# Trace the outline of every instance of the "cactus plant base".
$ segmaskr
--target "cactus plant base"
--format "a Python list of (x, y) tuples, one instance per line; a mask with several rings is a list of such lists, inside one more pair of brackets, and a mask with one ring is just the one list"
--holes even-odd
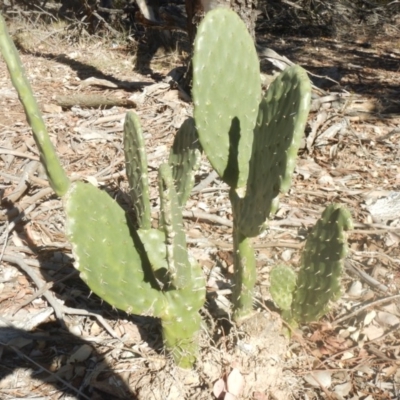
[[(252, 398), (253, 392), (268, 393), (274, 393), (279, 400), (285, 400), (291, 398), (291, 389), (286, 381), (286, 375), (283, 362), (287, 350), (288, 340), (281, 334), (282, 326), (279, 319), (274, 319), (262, 313), (258, 313), (247, 323), (238, 328), (233, 327), (230, 334), (218, 336), (221, 341), (219, 346), (215, 341), (215, 337), (211, 338), (203, 331), (200, 338), (201, 347), (194, 369), (185, 369), (177, 366), (171, 356), (165, 356), (155, 355), (149, 348), (144, 352), (141, 358), (129, 360), (129, 368), (134, 371), (130, 377), (130, 387), (134, 388), (135, 392), (140, 400), (169, 398), (174, 399), (191, 399), (208, 400), (214, 397), (212, 393), (214, 383), (221, 377), (226, 377), (232, 371), (232, 367), (226, 363), (229, 359), (245, 378), (245, 384), (239, 398)], [(153, 341), (154, 337), (141, 336), (144, 341)], [(219, 321), (215, 321), (217, 329), (223, 326)]]
[(255, 311), (252, 315), (246, 317), (240, 320), (240, 323), (236, 323), (237, 329), (233, 336), (242, 338), (237, 344), (236, 354), (240, 364), (244, 364), (250, 360), (254, 360), (253, 361), (246, 377), (246, 387), (242, 398), (252, 398), (252, 393), (246, 392), (250, 386), (257, 387), (260, 392), (265, 392), (274, 393), (275, 398), (282, 399), (290, 398), (290, 388), (284, 380), (283, 363), (288, 345), (288, 337), (282, 334), (284, 327), (281, 320), (268, 313)]
[[(186, 369), (191, 368), (195, 363), (199, 353), (199, 341), (200, 333), (197, 328), (201, 325), (201, 318), (199, 314), (191, 312), (190, 318), (192, 319), (186, 327), (187, 329), (183, 330), (183, 323), (181, 318), (162, 319), (162, 325), (163, 339), (165, 348), (169, 350), (177, 366)], [(177, 332), (181, 332), (178, 338)], [(187, 321), (188, 317), (184, 319)]]
[(235, 285), (232, 294), (232, 300), (234, 307), (234, 313), (233, 317), (236, 322), (240, 322), (253, 314), (253, 291), (256, 280), (256, 263), (254, 251), (250, 238), (244, 237), (234, 226), (234, 254), (235, 274), (234, 279)]

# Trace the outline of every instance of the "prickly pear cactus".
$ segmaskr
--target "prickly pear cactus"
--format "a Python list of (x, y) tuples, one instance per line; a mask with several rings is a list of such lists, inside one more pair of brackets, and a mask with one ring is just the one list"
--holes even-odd
[(261, 99), (261, 86), (259, 62), (254, 43), (241, 19), (231, 10), (220, 8), (208, 12), (199, 26), (194, 46), (193, 67), (193, 82), (194, 116), (202, 146), (213, 167), (227, 184), (233, 187), (245, 187), (249, 172), (249, 161), (252, 153), (253, 133), (257, 116), (259, 103)]
[[(28, 81), (24, 75), (18, 54), (6, 30), (4, 21), (0, 13), (0, 48), (34, 134), (50, 183), (57, 194), (62, 197), (66, 214), (66, 233), (71, 243), (76, 266), (82, 278), (95, 293), (115, 307), (130, 313), (154, 316), (161, 319), (164, 343), (180, 367), (190, 368), (196, 360), (198, 349), (198, 337), (201, 322), (199, 312), (205, 300), (205, 283), (201, 268), (188, 257), (180, 207), (169, 164), (163, 165), (159, 172), (162, 221), (162, 231), (150, 229), (150, 208), (148, 200), (147, 177), (146, 159), (139, 121), (133, 114), (128, 114), (125, 125), (125, 142), (127, 146), (127, 168), (130, 183), (136, 191), (131, 198), (135, 204), (141, 229), (136, 231), (123, 209), (106, 193), (91, 185), (80, 182), (71, 183), (61, 165), (53, 147)], [(167, 282), (157, 279), (157, 272), (166, 270)]]
[(183, 222), (181, 208), (179, 204), (178, 197), (174, 185), (171, 168), (168, 164), (162, 164), (159, 169), (159, 189), (161, 204), (161, 219), (160, 224), (165, 233), (166, 253), (166, 257), (168, 266), (168, 270), (171, 281), (171, 287), (175, 289), (183, 289), (189, 285), (191, 277), (191, 272), (187, 250), (185, 234), (183, 230)]
[(195, 181), (195, 173), (198, 169), (200, 165), (201, 155), (201, 148), (193, 118), (189, 118), (183, 122), (183, 123), (176, 135), (170, 153), (168, 162), (171, 167), (180, 205), (184, 205), (189, 197)]
[[(66, 213), (66, 230), (68, 238), (72, 245), (76, 268), (80, 271), (80, 276), (88, 285), (92, 291), (113, 306), (129, 313), (153, 316), (161, 319), (163, 336), (166, 347), (171, 352), (179, 366), (189, 369), (195, 361), (198, 348), (197, 338), (201, 321), (198, 312), (205, 300), (205, 284), (201, 268), (188, 258), (185, 239), (179, 219), (179, 207), (170, 215), (173, 208), (177, 203), (177, 196), (173, 185), (171, 172), (168, 165), (164, 164), (160, 170), (160, 181), (168, 180), (168, 189), (162, 194), (164, 201), (172, 205), (167, 210), (163, 209), (163, 214), (169, 214), (169, 220), (164, 225), (165, 230), (161, 235), (159, 230), (139, 230), (137, 235), (127, 216), (120, 206), (106, 193), (89, 184), (74, 183), (63, 199)], [(171, 284), (162, 291), (158, 289), (157, 282), (146, 279), (151, 270), (158, 270), (163, 267), (168, 270)], [(152, 265), (161, 258), (156, 256), (159, 246), (164, 246), (167, 263), (163, 261), (161, 265)], [(139, 253), (138, 249), (142, 247), (139, 237), (143, 238), (144, 231), (148, 235), (144, 242), (145, 253)], [(183, 272), (183, 278), (176, 275)], [(173, 200), (169, 197), (172, 191)]]
[(348, 253), (347, 238), (347, 231), (353, 227), (352, 223), (351, 216), (348, 210), (336, 204), (332, 204), (327, 207), (318, 221), (307, 240), (302, 257), (300, 270), (296, 288), (293, 300), (292, 310), (293, 318), (298, 321), (305, 323), (318, 320), (323, 315), (327, 312), (330, 301), (335, 301), (340, 297), (341, 291), (340, 279), (343, 268), (344, 260)]
[(201, 145), (212, 165), (222, 179), (231, 186), (229, 194), (233, 212), (234, 273), (233, 298), (236, 321), (252, 314), (254, 284), (256, 280), (256, 268), (255, 257), (250, 238), (259, 235), (265, 228), (267, 219), (276, 206), (278, 194), (289, 189), (298, 150), (308, 116), (311, 99), (311, 85), (305, 71), (300, 66), (288, 67), (270, 86), (265, 96), (261, 100), (259, 63), (253, 41), (244, 24), (232, 10), (221, 8), (208, 12), (199, 27), (195, 43), (195, 52), (193, 60), (193, 83), (194, 115)]
[(283, 310), (283, 315), (288, 322), (305, 323), (316, 321), (327, 312), (330, 302), (338, 299), (341, 292), (340, 279), (343, 268), (344, 260), (348, 251), (346, 232), (352, 228), (351, 216), (348, 210), (336, 204), (332, 204), (327, 207), (309, 235), (302, 256), (300, 271), (297, 278), (290, 266), (278, 266), (273, 268), (271, 272), (270, 291), (273, 299), (277, 306)]
[[(203, 305), (205, 300), (205, 282), (202, 270), (199, 265), (190, 259), (187, 250), (186, 239), (183, 229), (183, 219), (173, 179), (171, 168), (169, 164), (162, 164), (159, 169), (159, 188), (161, 204), (161, 226), (165, 240), (161, 245), (165, 247), (166, 273), (168, 281), (164, 289), (164, 293), (167, 300), (167, 305), (160, 315), (162, 323), (162, 331), (165, 345), (171, 352), (180, 367), (191, 367), (195, 361), (198, 350), (198, 337), (201, 321), (198, 311)], [(152, 252), (158, 249), (151, 249)]]
[(130, 194), (138, 223), (139, 228), (146, 229), (150, 229), (151, 225), (151, 209), (149, 192), (147, 158), (146, 151), (139, 119), (135, 113), (129, 111), (126, 115), (124, 125), (124, 147), (126, 171), (130, 188)]

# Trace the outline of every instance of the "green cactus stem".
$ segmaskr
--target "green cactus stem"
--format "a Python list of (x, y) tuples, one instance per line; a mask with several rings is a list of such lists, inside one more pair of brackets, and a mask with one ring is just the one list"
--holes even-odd
[(199, 313), (188, 310), (189, 311), (179, 309), (179, 314), (173, 316), (172, 314), (162, 319), (162, 334), (165, 348), (169, 350), (176, 363), (182, 368), (190, 368), (195, 364), (199, 351), (200, 328), (201, 324), (201, 317)]
[(32, 129), (35, 141), (38, 147), (42, 163), (44, 166), (51, 186), (57, 195), (61, 196), (65, 194), (69, 187), (70, 182), (55, 152), (54, 147), (50, 140), (49, 136), (37, 103), (28, 80), (25, 75), (20, 58), (14, 44), (7, 31), (5, 22), (0, 12), (0, 49), (9, 71), (12, 82), (18, 93), (21, 102), (24, 108), (28, 122)]
[(188, 257), (185, 234), (183, 230), (183, 221), (182, 214), (174, 184), (172, 174), (171, 168), (167, 163), (160, 165), (159, 172), (159, 188), (161, 204), (161, 226), (165, 232), (166, 256), (168, 267), (168, 273), (171, 280), (171, 287), (175, 289), (182, 289), (186, 287), (190, 284), (191, 276), (191, 270)]
[(172, 175), (170, 164), (162, 164), (159, 169), (159, 188), (161, 203), (161, 226), (165, 234), (166, 259), (168, 266), (168, 276), (170, 280), (167, 293), (169, 311), (162, 316), (163, 336), (166, 348), (170, 349), (179, 366), (186, 367), (193, 365), (198, 349), (198, 337), (201, 321), (198, 311), (203, 305), (205, 300), (205, 281), (201, 268), (194, 261), (189, 259), (187, 250), (181, 210)]
[(161, 316), (163, 338), (165, 347), (169, 350), (178, 365), (183, 368), (188, 368), (192, 367), (198, 354), (199, 344), (199, 337), (201, 325), (201, 319), (198, 311), (204, 305), (206, 292), (204, 275), (200, 266), (191, 259), (191, 282), (189, 286), (182, 290), (172, 290), (165, 293), (168, 300), (168, 306), (167, 311)]
[(235, 300), (234, 319), (239, 322), (244, 319), (249, 315), (249, 310), (253, 310), (253, 291), (256, 281), (256, 266), (255, 253), (251, 243), (251, 239), (241, 234), (240, 230), (236, 229), (234, 224), (233, 232), (234, 262), (234, 283), (232, 293), (232, 298)]
[(139, 228), (146, 229), (151, 229), (151, 209), (149, 192), (147, 158), (146, 151), (139, 119), (135, 113), (130, 111), (126, 114), (124, 126), (124, 149), (126, 164), (126, 171), (130, 188), (130, 192), (132, 203), (134, 207)]

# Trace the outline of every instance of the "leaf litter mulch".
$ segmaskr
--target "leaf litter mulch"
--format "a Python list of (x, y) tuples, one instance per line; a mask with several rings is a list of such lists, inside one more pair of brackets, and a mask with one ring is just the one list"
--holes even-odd
[[(199, 261), (207, 278), (207, 308), (203, 310), (205, 324), (201, 341), (201, 353), (194, 371), (179, 371), (163, 353), (159, 325), (155, 319), (127, 315), (115, 310), (90, 293), (73, 268), (70, 247), (64, 235), (64, 216), (61, 202), (49, 189), (26, 118), (10, 81), (4, 62), (0, 62), (0, 188), (3, 200), (0, 218), (0, 387), (1, 399), (215, 399), (396, 399), (400, 392), (400, 273), (399, 264), (400, 172), (399, 165), (400, 107), (398, 97), (400, 86), (398, 28), (388, 27), (371, 41), (358, 34), (353, 41), (342, 39), (284, 37), (279, 40), (268, 36), (260, 38), (260, 56), (266, 87), (272, 73), (291, 61), (305, 66), (314, 82), (312, 110), (290, 193), (281, 200), (280, 208), (267, 233), (256, 239), (258, 279), (255, 301), (259, 312), (251, 327), (234, 327), (229, 317), (232, 269), (232, 221), (227, 187), (214, 177), (207, 159), (203, 158), (192, 195), (184, 211), (186, 231), (191, 254)], [(70, 178), (87, 180), (109, 192), (124, 207), (129, 209), (122, 143), (123, 122), (126, 111), (133, 108), (140, 116), (146, 141), (154, 220), (159, 211), (156, 178), (158, 165), (166, 159), (175, 133), (186, 117), (192, 115), (192, 105), (176, 81), (183, 55), (156, 53), (150, 66), (160, 79), (134, 72), (135, 52), (123, 45), (97, 38), (72, 42), (63, 29), (13, 25), (9, 27), (20, 49), (24, 66), (39, 102), (54, 145)], [(269, 296), (269, 271), (279, 262), (297, 266), (307, 232), (330, 201), (344, 204), (351, 210), (355, 229), (349, 234), (350, 251), (343, 280), (344, 295), (323, 320), (293, 331), (289, 342), (282, 333), (284, 326)], [(263, 43), (275, 43), (273, 50)]]

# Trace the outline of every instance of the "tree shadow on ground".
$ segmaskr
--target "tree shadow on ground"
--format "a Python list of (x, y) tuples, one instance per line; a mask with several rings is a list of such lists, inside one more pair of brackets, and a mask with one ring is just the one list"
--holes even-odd
[[(358, 1), (352, 2), (322, 2), (308, 3), (299, 0), (298, 7), (291, 3), (283, 3), (279, 1), (259, 1), (260, 11), (256, 29), (259, 46), (270, 48), (293, 62), (303, 66), (310, 73), (309, 75), (315, 86), (329, 92), (352, 93), (371, 99), (378, 106), (368, 112), (375, 112), (385, 119), (385, 114), (400, 113), (397, 99), (400, 86), (397, 78), (391, 79), (391, 73), (398, 72), (400, 53), (396, 44), (399, 38), (398, 25), (400, 14), (400, 5), (393, 1), (385, 5)], [(271, 72), (271, 63), (262, 61), (261, 66), (266, 73)]]
[[(72, 258), (62, 250), (55, 250), (48, 246), (38, 247), (30, 246), (33, 255), (39, 264), (39, 268), (34, 268), (44, 281), (51, 284), (50, 291), (65, 308), (62, 320), (40, 324), (32, 333), (13, 325), (17, 321), (21, 322), (19, 316), (13, 320), (9, 302), (6, 310), (0, 305), (2, 316), (0, 320), (0, 387), (11, 391), (22, 383), (19, 378), (17, 385), (14, 373), (26, 375), (26, 382), (35, 379), (65, 393), (74, 395), (81, 399), (111, 400), (136, 398), (135, 391), (120, 373), (115, 372), (116, 365), (110, 364), (111, 357), (106, 357), (111, 350), (118, 349), (129, 355), (128, 359), (142, 358), (138, 344), (144, 341), (149, 349), (159, 352), (163, 348), (159, 321), (155, 318), (128, 315), (124, 312), (116, 310), (92, 293), (85, 283), (81, 280), (72, 265)], [(105, 320), (112, 329), (117, 330), (119, 338), (108, 335), (91, 334), (91, 328), (96, 322), (98, 326), (101, 322), (96, 315)], [(76, 336), (67, 330), (66, 325), (73, 325), (74, 315), (82, 315), (78, 326), (84, 330), (85, 337)], [(24, 223), (22, 218), (15, 225), (15, 233), (24, 240)], [(83, 359), (73, 357), (78, 350), (87, 351), (91, 352)], [(15, 210), (15, 205), (9, 202), (7, 210)], [(10, 223), (19, 217), (11, 213)], [(27, 370), (31, 370), (29, 379)], [(41, 395), (43, 388), (38, 388)], [(107, 328), (103, 327), (104, 334)]]
[(146, 33), (143, 36), (138, 42), (136, 53), (135, 71), (143, 75), (147, 75), (156, 80), (162, 79), (163, 77), (160, 73), (154, 72), (153, 65), (157, 65), (160, 62), (164, 61), (175, 54), (189, 53), (189, 44), (182, 34), (168, 31), (162, 31), (154, 29), (147, 29)]
[[(164, 0), (156, 0), (157, 7), (153, 7), (158, 24), (137, 17), (140, 13), (136, 3), (127, 2), (119, 5), (110, 10), (113, 14), (111, 20), (107, 14), (98, 10), (96, 2), (93, 0), (85, 5), (79, 0), (63, 0), (59, 9), (46, 7), (47, 3), (37, 10), (38, 6), (28, 1), (21, 3), (17, 9), (22, 6), (27, 8), (25, 15), (29, 16), (29, 13), (38, 12), (36, 18), (40, 18), (45, 24), (51, 24), (58, 19), (64, 20), (72, 26), (78, 27), (77, 32), (78, 37), (82, 29), (96, 35), (109, 34), (105, 24), (116, 33), (125, 31), (133, 45), (128, 45), (136, 55), (135, 59), (134, 70), (155, 80), (159, 80), (164, 77), (153, 71), (152, 64), (165, 59), (175, 53), (190, 53), (190, 45), (185, 32), (186, 28), (186, 15), (182, 7), (169, 3)], [(49, 54), (49, 57), (57, 57), (60, 62), (68, 64), (72, 68), (77, 67), (77, 73), (79, 65), (66, 57)], [(93, 76), (114, 81), (108, 76), (98, 76), (97, 71), (90, 70), (87, 65), (85, 70)], [(111, 1), (102, 1), (101, 7), (112, 8)], [(5, 15), (13, 16), (13, 8), (9, 7), (4, 10)], [(22, 50), (33, 55), (39, 56), (21, 46)]]
[[(371, 98), (376, 102), (376, 107), (368, 112), (378, 112), (384, 119), (384, 114), (399, 113), (398, 94), (400, 90), (400, 85), (397, 79), (385, 80), (382, 76), (382, 72), (388, 76), (392, 73), (397, 73), (400, 62), (400, 52), (390, 53), (381, 50), (374, 52), (373, 43), (356, 43), (349, 40), (340, 41), (331, 39), (312, 40), (308, 38), (286, 37), (283, 43), (276, 42), (271, 45), (264, 39), (260, 44), (261, 48), (270, 47), (280, 55), (285, 56), (291, 61), (302, 66), (310, 73), (309, 77), (316, 86), (328, 92), (346, 92)], [(261, 67), (263, 71), (269, 73), (272, 65), (267, 61), (262, 60)]]
[[(3, 389), (7, 386), (7, 391), (11, 392), (22, 384), (24, 380), (24, 373), (18, 370), (18, 384), (12, 374), (19, 369), (30, 370), (30, 376), (27, 380), (36, 379), (65, 393), (73, 395), (80, 399), (102, 399), (106, 400), (129, 399), (136, 399), (135, 393), (128, 386), (121, 376), (112, 371), (112, 367), (105, 360), (104, 354), (98, 353), (93, 346), (93, 342), (80, 338), (51, 324), (44, 324), (34, 333), (29, 333), (24, 330), (8, 327), (0, 329), (0, 349), (1, 353), (0, 374), (0, 384)], [(53, 367), (61, 361), (62, 366), (57, 369)]]
[[(72, 325), (75, 318), (72, 311), (64, 313), (64, 321), (49, 322), (41, 324), (32, 332), (16, 328), (5, 317), (0, 319), (0, 356), (0, 387), (11, 391), (25, 380), (18, 378), (17, 384), (14, 372), (20, 375), (19, 369), (30, 370), (31, 377), (53, 387), (61, 392), (75, 395), (80, 399), (136, 399), (135, 391), (123, 377), (114, 370), (118, 367), (110, 363), (111, 357), (107, 357), (108, 353), (119, 348), (132, 359), (144, 357), (134, 348), (141, 342), (146, 342), (150, 349), (160, 349), (162, 345), (159, 322), (155, 319), (135, 316), (129, 316), (125, 313), (114, 310), (95, 296), (91, 295), (85, 284), (77, 278), (62, 282), (61, 289), (56, 281), (51, 292), (63, 300), (70, 310), (76, 310), (78, 315), (87, 310), (91, 315), (83, 316), (79, 325), (85, 329), (85, 337), (76, 336), (60, 326), (65, 322)], [(137, 331), (137, 336), (134, 340), (131, 335), (122, 340), (108, 335), (89, 335), (88, 332), (96, 321), (94, 314), (105, 317), (110, 325), (117, 329), (121, 326), (115, 322), (123, 320), (122, 329)], [(77, 355), (89, 351), (86, 357)], [(38, 394), (43, 394), (43, 389), (38, 388)], [(42, 273), (43, 277), (48, 278), (48, 274)], [(55, 275), (56, 280), (61, 275)]]
[[(122, 89), (128, 91), (132, 91), (139, 90), (145, 87), (153, 84), (153, 82), (139, 81), (128, 81), (119, 79), (110, 74), (105, 73), (95, 67), (71, 58), (64, 54), (58, 54), (37, 52), (24, 49), (18, 49), (26, 54), (36, 57), (54, 61), (70, 67), (77, 75), (80, 80), (84, 80), (92, 77), (110, 82), (114, 84), (116, 89)], [(112, 88), (107, 87), (108, 90), (112, 90)]]

